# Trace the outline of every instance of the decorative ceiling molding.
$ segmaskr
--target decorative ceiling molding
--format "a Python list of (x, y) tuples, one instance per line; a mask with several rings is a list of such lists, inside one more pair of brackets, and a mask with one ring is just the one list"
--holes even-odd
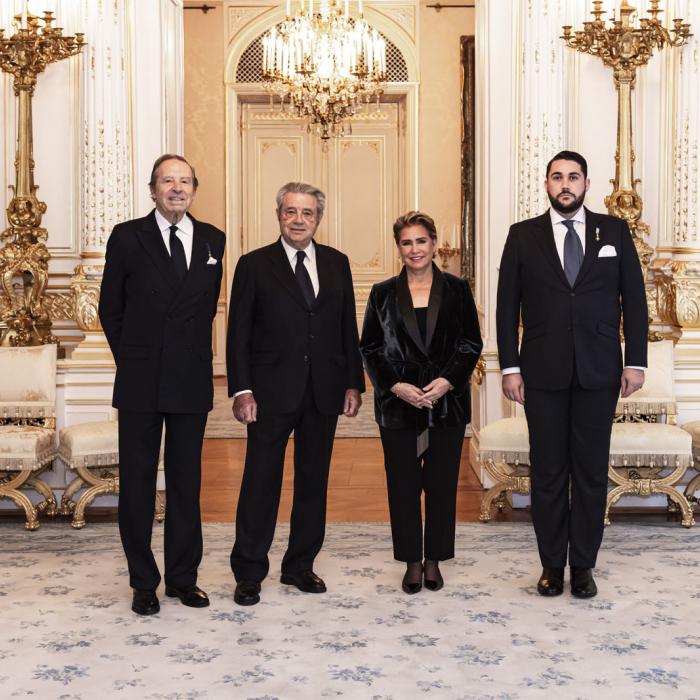
[(388, 4), (372, 4), (367, 5), (373, 10), (384, 15), (408, 34), (412, 41), (416, 44), (416, 6), (411, 4), (400, 5)]
[(251, 22), (269, 11), (277, 8), (276, 3), (264, 6), (242, 5), (229, 6), (228, 24), (228, 35), (227, 40), (230, 42)]

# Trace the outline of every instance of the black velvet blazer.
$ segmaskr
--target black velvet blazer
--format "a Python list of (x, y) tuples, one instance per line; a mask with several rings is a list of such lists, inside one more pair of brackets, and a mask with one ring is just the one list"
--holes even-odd
[[(471, 417), (470, 378), (482, 348), (479, 323), (471, 291), (466, 281), (447, 273), (443, 273), (433, 264), (433, 278), (428, 305), (425, 343), (421, 338), (404, 269), (399, 276), (374, 285), (369, 296), (360, 344), (365, 367), (375, 389), (375, 419), (383, 428), (412, 429), (426, 417), (418, 415), (424, 411), (429, 413), (429, 424), (434, 427), (455, 427), (468, 423)], [(437, 377), (444, 377), (455, 387), (443, 396), (432, 409), (417, 409), (394, 395), (390, 389), (396, 382), (407, 382), (422, 388)]]

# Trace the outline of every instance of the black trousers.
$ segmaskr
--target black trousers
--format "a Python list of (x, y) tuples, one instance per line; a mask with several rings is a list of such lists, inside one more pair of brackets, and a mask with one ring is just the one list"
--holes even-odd
[(156, 589), (161, 578), (151, 547), (151, 539), (154, 514), (158, 461), (163, 425), (165, 430), (164, 460), (165, 464), (167, 515), (164, 525), (165, 532), (164, 551), (166, 585), (177, 587), (194, 584), (197, 580), (197, 570), (202, 557), (202, 536), (200, 510), (201, 456), (203, 438), (208, 414), (145, 413), (119, 410), (119, 427), (120, 491), (118, 513), (120, 533), (128, 564), (131, 586), (140, 589)]
[(236, 520), (236, 536), (230, 559), (235, 580), (263, 581), (269, 570), (268, 553), (273, 539), (279, 506), (286, 448), (291, 432), (294, 431), (294, 493), (288, 546), (281, 565), (282, 573), (296, 573), (313, 568), (313, 563), (324, 542), (328, 475), (338, 415), (321, 414), (314, 403), (312, 385), (309, 379), (302, 402), (295, 412), (286, 414), (269, 414), (259, 413), (256, 421), (247, 426), (248, 439), (244, 471), (239, 497)]
[(575, 376), (570, 387), (560, 391), (525, 390), (525, 409), (530, 439), (532, 516), (542, 565), (546, 567), (564, 567), (568, 561), (571, 566), (594, 568), (603, 535), (605, 506), (607, 494), (609, 454), (612, 426), (619, 389), (588, 390), (581, 387)]
[[(429, 447), (420, 458), (416, 456), (416, 429), (389, 429), (379, 426), (384, 454), (394, 556), (397, 561), (414, 562), (424, 559), (445, 560), (454, 557), (456, 509), (456, 497), (461, 455), (464, 439), (465, 425), (454, 428), (430, 428), (429, 433)], [(421, 495), (425, 492), (425, 535), (423, 531), (421, 508)]]

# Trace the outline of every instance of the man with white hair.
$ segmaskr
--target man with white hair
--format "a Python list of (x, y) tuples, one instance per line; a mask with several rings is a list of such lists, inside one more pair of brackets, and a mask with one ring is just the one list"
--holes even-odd
[(292, 181), (279, 190), (276, 201), (281, 236), (278, 241), (242, 256), (238, 261), (231, 290), (227, 347), (228, 386), (235, 418), (247, 426), (248, 444), (236, 520), (236, 538), (230, 562), (237, 583), (234, 599), (239, 605), (254, 605), (260, 600), (260, 584), (269, 571), (268, 553), (273, 538), (280, 498), (285, 450), (290, 435), (294, 430), (294, 496), (288, 547), (283, 559), (281, 582), (309, 593), (324, 593), (325, 582), (313, 572), (313, 564), (324, 540), (328, 474), (338, 414), (354, 417), (359, 410), (364, 383), (357, 328), (352, 278), (348, 258), (333, 248), (313, 242), (324, 211), (326, 195), (316, 187)]

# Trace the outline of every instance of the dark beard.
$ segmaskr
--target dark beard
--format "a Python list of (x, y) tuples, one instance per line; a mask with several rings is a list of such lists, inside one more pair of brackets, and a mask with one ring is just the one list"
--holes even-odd
[(580, 197), (575, 199), (569, 205), (564, 205), (548, 193), (548, 195), (552, 208), (562, 215), (576, 212), (582, 205), (585, 198), (586, 192), (584, 191)]

